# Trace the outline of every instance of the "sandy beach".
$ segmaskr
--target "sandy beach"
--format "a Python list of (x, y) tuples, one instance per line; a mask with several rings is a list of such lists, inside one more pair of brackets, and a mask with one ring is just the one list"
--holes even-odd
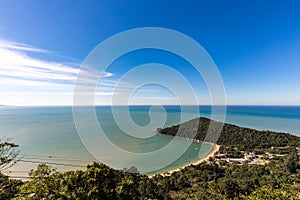
[[(177, 172), (185, 168), (186, 167), (193, 165), (196, 165), (202, 163), (206, 161), (211, 157), (213, 157), (215, 153), (219, 151), (220, 145), (214, 144), (213, 148), (209, 154), (207, 154), (207, 156), (195, 161), (182, 166), (175, 169), (170, 170), (159, 174), (159, 175), (166, 176), (170, 176), (172, 173)], [(152, 175), (150, 176), (148, 177), (150, 178), (154, 176), (156, 175)]]

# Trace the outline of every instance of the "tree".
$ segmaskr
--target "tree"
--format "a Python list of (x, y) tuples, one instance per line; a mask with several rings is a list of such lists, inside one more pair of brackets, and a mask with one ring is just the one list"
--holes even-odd
[(59, 184), (60, 180), (57, 178), (57, 174), (56, 169), (52, 168), (52, 167), (45, 164), (39, 164), (36, 170), (30, 170), (29, 175), (31, 180), (24, 183), (20, 188), (22, 197), (25, 197), (32, 193), (36, 193), (34, 194), (39, 198), (54, 199), (56, 199), (62, 195), (59, 192), (59, 188), (60, 190)]
[(293, 148), (289, 155), (287, 160), (286, 163), (287, 170), (291, 173), (296, 173), (297, 171), (299, 159), (297, 153), (296, 148)]
[(251, 195), (250, 195), (245, 198), (248, 200), (252, 200), (263, 199), (265, 200), (270, 199), (275, 200), (288, 199), (295, 200), (300, 198), (300, 193), (297, 191), (289, 192), (282, 189), (275, 189), (270, 186), (265, 186), (257, 188)]
[(136, 167), (134, 166), (130, 167), (129, 169), (125, 168), (124, 167), (123, 172), (128, 173), (139, 174), (140, 173)]
[(7, 138), (3, 138), (1, 139), (0, 140), (0, 171), (2, 171), (10, 167), (16, 163), (18, 157), (20, 152), (18, 148), (20, 146), (16, 144), (11, 142), (11, 139)]
[(84, 178), (86, 179), (87, 186), (87, 190), (89, 199), (101, 199), (112, 200), (116, 199), (116, 194), (115, 190), (117, 182), (122, 179), (120, 171), (115, 170), (101, 163), (101, 164), (97, 163), (93, 163), (93, 164), (87, 166), (87, 169), (84, 174)]
[(17, 187), (23, 183), (19, 180), (9, 179), (9, 177), (5, 175), (0, 172), (0, 199), (10, 199), (14, 197), (19, 191)]
[(61, 173), (59, 173), (57, 177), (60, 181), (60, 193), (64, 195), (66, 199), (87, 199), (87, 191), (86, 180), (84, 177), (84, 171), (78, 170), (74, 171), (69, 171)]
[(225, 193), (227, 197), (227, 198), (232, 199), (235, 197), (238, 197), (239, 195), (239, 191), (240, 189), (238, 183), (234, 180), (229, 179), (225, 181)]
[(117, 196), (118, 194), (118, 199), (139, 199), (139, 195), (137, 185), (134, 181), (133, 177), (127, 176), (128, 177), (124, 177), (121, 182), (117, 184), (116, 188)]
[(4, 138), (0, 139), (0, 199), (9, 199), (13, 198), (18, 191), (17, 186), (21, 184), (21, 181), (20, 181), (9, 179), (9, 177), (3, 174), (2, 175), (2, 171), (10, 167), (14, 164), (16, 163), (19, 152), (18, 145), (14, 143), (11, 142), (11, 139), (7, 138)]

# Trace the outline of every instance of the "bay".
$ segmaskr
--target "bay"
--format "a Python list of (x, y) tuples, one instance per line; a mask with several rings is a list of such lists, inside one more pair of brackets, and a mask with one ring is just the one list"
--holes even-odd
[[(175, 138), (155, 133), (156, 128), (171, 126), (190, 119), (201, 116), (211, 118), (211, 106), (202, 106), (195, 108), (195, 106), (129, 106), (129, 116), (125, 118), (127, 111), (127, 107), (123, 106), (97, 106), (96, 109), (97, 118), (101, 127), (110, 141), (115, 145), (124, 150), (131, 153), (130, 156), (119, 155), (115, 152), (102, 152), (101, 156), (92, 155), (87, 144), (83, 144), (82, 135), (86, 133), (78, 134), (73, 118), (72, 111), (72, 107), (12, 107), (0, 106), (0, 137), (8, 137), (13, 139), (12, 141), (20, 145), (20, 149), (23, 156), (19, 162), (13, 167), (7, 170), (12, 176), (19, 177), (27, 176), (29, 170), (36, 167), (38, 163), (45, 162), (55, 167), (61, 171), (73, 169), (84, 169), (86, 165), (94, 161), (104, 162), (110, 166), (119, 169), (128, 168), (134, 165), (141, 172), (147, 174), (151, 174), (173, 169), (194, 161), (208, 154), (212, 147), (211, 145), (188, 141), (182, 138)], [(300, 106), (228, 106), (226, 114), (226, 122), (246, 127), (262, 130), (269, 130), (281, 132), (288, 132), (293, 134), (300, 135)], [(141, 159), (131, 155), (141, 154), (142, 155), (162, 149), (172, 142), (177, 147), (172, 151), (168, 151), (163, 154), (155, 155), (155, 159)], [(94, 144), (93, 149), (103, 146), (103, 141), (97, 141), (93, 135), (86, 138), (89, 144)], [(170, 158), (176, 153), (175, 150), (183, 154), (171, 162), (163, 163)], [(97, 134), (97, 131), (90, 129), (87, 134)], [(182, 152), (187, 145), (189, 147), (186, 151)], [(216, 116), (223, 114), (217, 112)], [(131, 122), (127, 121), (130, 117)], [(85, 124), (90, 123), (86, 120)]]

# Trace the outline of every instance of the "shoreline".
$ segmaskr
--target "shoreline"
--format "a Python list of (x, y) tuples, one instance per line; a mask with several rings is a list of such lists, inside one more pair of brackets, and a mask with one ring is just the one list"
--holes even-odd
[(180, 171), (185, 168), (192, 165), (197, 165), (206, 161), (211, 157), (212, 157), (218, 152), (221, 145), (213, 144), (208, 142), (204, 142), (202, 143), (212, 144), (213, 146), (212, 150), (204, 157), (192, 162), (179, 167), (174, 169), (171, 169), (167, 171), (160, 173), (149, 176), (147, 177), (151, 178), (157, 175), (166, 176), (170, 176), (172, 173)]

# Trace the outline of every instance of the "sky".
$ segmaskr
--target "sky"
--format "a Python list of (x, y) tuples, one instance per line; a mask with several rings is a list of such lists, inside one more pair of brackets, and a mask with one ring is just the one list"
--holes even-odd
[[(300, 1), (265, 1), (259, 0), (249, 1), (243, 0), (213, 1), (160, 1), (156, 0), (146, 1), (118, 1), (114, 0), (100, 1), (64, 1), (54, 0), (48, 1), (28, 0), (24, 1), (10, 0), (0, 0), (0, 105), (36, 106), (41, 105), (72, 105), (74, 85), (83, 61), (97, 45), (111, 36), (130, 29), (146, 27), (159, 27), (171, 29), (185, 34), (201, 44), (216, 64), (223, 80), (226, 96), (226, 103), (230, 105), (300, 105)], [(183, 82), (168, 72), (162, 73), (165, 68), (151, 73), (147, 67), (137, 71), (136, 66), (149, 63), (160, 63), (173, 69), (188, 81), (199, 104), (209, 104), (213, 102), (203, 78), (194, 70), (192, 65), (185, 60), (171, 53), (153, 49), (145, 49), (123, 55), (109, 66), (100, 81), (94, 97), (95, 104), (104, 105), (110, 105), (113, 98), (121, 100), (115, 104), (123, 104), (127, 102), (133, 104), (193, 104), (192, 97), (183, 86)], [(172, 84), (165, 88), (155, 81), (155, 76), (171, 80)], [(153, 75), (153, 82), (146, 85), (138, 85), (137, 79), (141, 81)], [(135, 71), (135, 77), (124, 79), (130, 70)], [(122, 94), (131, 93), (130, 99), (122, 99), (126, 97)], [(176, 89), (181, 90), (180, 94), (174, 93)]]

